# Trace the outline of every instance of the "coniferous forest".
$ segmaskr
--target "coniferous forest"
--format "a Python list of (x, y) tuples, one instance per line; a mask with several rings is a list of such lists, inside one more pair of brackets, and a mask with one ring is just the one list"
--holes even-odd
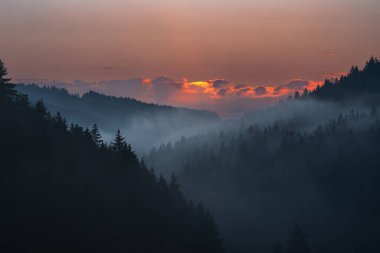
[(0, 253), (318, 253), (380, 253), (380, 0), (73, 0), (0, 0)]
[[(270, 107), (249, 112), (239, 119), (223, 122), (193, 136), (186, 136), (158, 145), (147, 146), (145, 154), (138, 156), (120, 129), (116, 131), (111, 140), (104, 140), (101, 135), (102, 127), (95, 122), (87, 129), (93, 117), (78, 125), (74, 118), (89, 110), (89, 97), (95, 97), (114, 109), (124, 105), (130, 100), (91, 93), (81, 97), (70, 95), (67, 91), (44, 87), (13, 85), (7, 75), (7, 70), (2, 61), (0, 67), (0, 135), (1, 145), (0, 196), (2, 200), (0, 219), (0, 249), (6, 252), (158, 252), (297, 253), (324, 253), (328, 252), (357, 253), (374, 253), (380, 250), (380, 61), (372, 57), (362, 69), (353, 66), (348, 74), (338, 79), (328, 80), (311, 91), (298, 92)], [(214, 113), (187, 110), (188, 124), (197, 119), (219, 121)], [(53, 111), (66, 106), (63, 97), (75, 102), (78, 107), (74, 116), (67, 111), (72, 121), (65, 120), (65, 113)], [(177, 110), (155, 105), (145, 105), (145, 113), (155, 113), (159, 110)], [(117, 124), (108, 113), (98, 115), (102, 123)], [(60, 98), (59, 106), (54, 108), (54, 97)], [(33, 93), (33, 100), (29, 100), (27, 93)], [(49, 99), (47, 105), (41, 99)], [(66, 108), (75, 108), (69, 103)]]
[[(302, 94), (298, 93), (272, 107), (249, 113), (233, 127), (229, 125), (222, 130), (189, 138), (183, 138), (173, 143), (168, 143), (152, 150), (146, 157), (146, 162), (169, 174), (173, 170), (179, 173), (179, 181), (187, 195), (206, 202), (215, 215), (225, 239), (227, 248), (234, 252), (311, 252), (354, 252), (378, 252), (380, 248), (380, 186), (380, 115), (378, 111), (380, 103), (380, 61), (372, 57), (361, 71), (358, 67), (353, 67), (349, 73), (338, 80), (326, 80), (323, 85), (310, 92), (306, 90)], [(282, 246), (288, 244), (289, 232), (297, 224), (298, 230), (307, 235), (305, 242), (312, 244), (303, 250), (292, 250)]]
[(93, 91), (89, 91), (80, 96), (77, 94), (71, 94), (65, 89), (52, 86), (44, 86), (19, 84), (14, 88), (20, 92), (27, 95), (29, 99), (33, 104), (42, 99), (49, 113), (55, 114), (58, 110), (69, 122), (74, 122), (82, 126), (91, 128), (95, 122), (107, 140), (112, 139), (114, 132), (118, 129), (122, 129), (124, 134), (133, 145), (134, 149), (140, 153), (145, 152), (149, 150), (149, 145), (156, 144), (160, 144), (169, 140), (179, 138), (184, 134), (188, 134), (195, 133), (203, 128), (217, 124), (220, 121), (218, 115), (208, 111), (174, 107), (170, 106), (146, 103), (130, 98), (107, 96)]
[(0, 61), (0, 138), (1, 142), (0, 159), (1, 163), (0, 176), (0, 252), (223, 252), (223, 247), (213, 218), (208, 210), (200, 203), (193, 203), (182, 195), (176, 177), (166, 180), (146, 167), (143, 161), (139, 161), (132, 148), (118, 130), (111, 144), (105, 144), (102, 140), (96, 125), (91, 129), (85, 129), (77, 125), (69, 124), (60, 113), (50, 115), (41, 101), (31, 105), (26, 96), (17, 92), (7, 77), (7, 69)]

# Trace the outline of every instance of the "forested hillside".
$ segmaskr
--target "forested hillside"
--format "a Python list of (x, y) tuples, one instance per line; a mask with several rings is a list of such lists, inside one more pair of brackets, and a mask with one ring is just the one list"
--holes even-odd
[(223, 252), (222, 244), (212, 217), (202, 204), (194, 205), (183, 197), (175, 176), (167, 183), (163, 177), (157, 178), (153, 171), (147, 169), (143, 162), (139, 162), (131, 147), (118, 130), (112, 143), (108, 145), (103, 142), (96, 126), (89, 130), (76, 125), (68, 125), (66, 121), (59, 113), (53, 116), (49, 114), (41, 101), (31, 105), (26, 96), (18, 93), (6, 77), (8, 72), (0, 60), (0, 197), (1, 201), (0, 216), (0, 252), (7, 252), (174, 252)]
[[(288, 232), (295, 224), (299, 224), (303, 229), (312, 252), (380, 252), (380, 207), (379, 203), (380, 186), (380, 117), (375, 100), (366, 100), (370, 94), (372, 98), (380, 96), (380, 62), (372, 58), (362, 70), (353, 69), (348, 75), (336, 81), (330, 86), (330, 81), (310, 93), (298, 94), (274, 107), (266, 109), (248, 116), (235, 127), (227, 128), (223, 131), (191, 138), (184, 138), (172, 144), (163, 145), (158, 149), (153, 149), (146, 157), (147, 163), (154, 165), (161, 170), (181, 172), (179, 178), (185, 193), (208, 204), (215, 215), (225, 239), (227, 249), (231, 252), (285, 252), (285, 248), (277, 246), (286, 244)], [(310, 252), (306, 249), (286, 252)], [(274, 244), (277, 240), (283, 243)]]
[(357, 66), (353, 66), (347, 75), (343, 76), (339, 79), (331, 80), (326, 80), (323, 86), (317, 88), (309, 94), (309, 96), (320, 100), (328, 100), (336, 102), (341, 102), (347, 105), (358, 103), (366, 106), (379, 105), (380, 103), (380, 61), (372, 56), (361, 71)]
[(69, 122), (74, 122), (85, 127), (89, 127), (96, 123), (107, 140), (111, 138), (111, 135), (119, 128), (138, 151), (144, 150), (162, 142), (178, 138), (182, 135), (191, 135), (218, 122), (219, 118), (217, 114), (207, 111), (178, 108), (170, 106), (144, 103), (134, 99), (108, 96), (91, 91), (84, 94), (82, 96), (71, 94), (65, 89), (53, 87), (42, 87), (35, 85), (28, 85), (18, 84), (16, 89), (29, 97), (30, 101), (34, 103), (42, 99), (49, 112), (55, 114), (58, 110)]

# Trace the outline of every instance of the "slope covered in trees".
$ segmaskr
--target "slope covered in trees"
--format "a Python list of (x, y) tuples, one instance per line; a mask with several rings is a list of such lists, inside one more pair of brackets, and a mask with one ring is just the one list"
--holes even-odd
[(372, 56), (361, 71), (357, 66), (353, 66), (348, 74), (339, 79), (331, 80), (326, 80), (323, 86), (317, 88), (309, 94), (310, 97), (319, 99), (343, 102), (346, 104), (351, 104), (355, 102), (369, 106), (378, 105), (380, 104), (380, 61)]
[[(320, 91), (328, 88), (319, 87), (310, 94), (298, 95), (279, 105), (254, 114), (250, 120), (244, 119), (238, 127), (227, 128), (223, 131), (191, 138), (184, 138), (172, 144), (163, 145), (157, 149), (153, 149), (146, 157), (147, 163), (154, 165), (161, 170), (168, 170), (180, 171), (179, 179), (185, 193), (208, 204), (220, 225), (228, 252), (285, 252), (284, 247), (278, 245), (274, 247), (276, 241), (284, 242), (291, 227), (298, 223), (305, 230), (310, 246), (300, 240), (302, 233), (295, 231), (292, 240), (299, 239), (299, 246), (288, 245), (288, 252), (345, 252), (380, 252), (380, 207), (379, 203), (380, 185), (380, 119), (377, 105), (371, 100), (364, 100), (370, 95), (374, 97), (380, 94), (374, 87), (369, 93), (366, 87), (375, 86), (380, 87), (380, 83), (376, 81), (379, 75), (379, 62), (371, 59), (364, 69), (358, 72), (359, 77), (355, 82), (351, 74), (341, 79), (331, 89), (342, 89), (329, 99)], [(356, 97), (349, 97), (350, 82), (358, 91)], [(377, 71), (369, 72), (372, 63), (376, 67)]]
[(68, 125), (66, 121), (59, 113), (54, 116), (50, 115), (41, 101), (31, 106), (26, 96), (16, 92), (6, 77), (7, 71), (0, 60), (0, 198), (1, 202), (0, 215), (0, 252), (170, 252), (223, 252), (220, 239), (212, 215), (200, 204), (195, 206), (183, 197), (175, 176), (167, 183), (163, 177), (157, 178), (153, 172), (147, 169), (143, 162), (139, 162), (131, 148), (119, 131), (110, 145), (103, 144), (96, 126), (89, 130), (76, 125)]
[(18, 84), (15, 89), (29, 96), (29, 99), (34, 103), (42, 99), (47, 108), (50, 113), (60, 112), (71, 122), (75, 122), (81, 126), (90, 127), (95, 122), (107, 138), (119, 128), (130, 141), (134, 147), (140, 151), (147, 147), (151, 148), (154, 145), (170, 139), (193, 133), (219, 121), (219, 117), (214, 113), (207, 111), (179, 108), (162, 105), (144, 103), (131, 98), (123, 98), (108, 96), (91, 91), (84, 94), (82, 96), (70, 94), (67, 90), (54, 87), (42, 87), (35, 85), (26, 85)]

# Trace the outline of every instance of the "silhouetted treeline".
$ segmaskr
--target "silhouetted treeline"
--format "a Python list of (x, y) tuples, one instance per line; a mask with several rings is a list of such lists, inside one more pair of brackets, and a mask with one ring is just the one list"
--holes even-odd
[(350, 70), (347, 75), (344, 75), (338, 79), (332, 80), (326, 80), (322, 86), (318, 86), (315, 90), (309, 92), (306, 90), (301, 94), (297, 92), (292, 98), (295, 99), (305, 99), (312, 98), (337, 102), (342, 102), (351, 106), (355, 103), (368, 106), (378, 106), (380, 103), (380, 62), (377, 58), (371, 57), (365, 65), (363, 69), (360, 70), (358, 66), (353, 66)]
[(54, 116), (50, 115), (41, 101), (31, 106), (26, 96), (16, 92), (6, 77), (7, 71), (0, 60), (0, 198), (1, 202), (0, 215), (0, 252), (174, 252), (224, 252), (212, 215), (200, 204), (194, 206), (183, 197), (175, 175), (167, 182), (161, 175), (158, 179), (152, 170), (148, 170), (143, 161), (139, 162), (131, 147), (118, 130), (113, 141), (110, 145), (103, 142), (96, 125), (90, 130), (73, 124), (69, 126), (65, 119), (58, 113)]

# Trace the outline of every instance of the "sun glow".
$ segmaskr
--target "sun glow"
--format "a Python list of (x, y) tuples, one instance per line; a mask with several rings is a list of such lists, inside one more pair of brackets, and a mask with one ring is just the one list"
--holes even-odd
[(218, 79), (203, 81), (190, 81), (184, 77), (182, 84), (182, 93), (190, 95), (207, 95), (211, 99), (220, 99), (229, 97), (233, 96), (237, 97), (260, 98), (277, 98), (289, 95), (296, 92), (301, 92), (305, 89), (309, 91), (314, 90), (318, 85), (322, 85), (324, 83), (321, 81), (303, 81), (299, 79), (293, 79), (287, 84), (275, 86), (267, 85), (256, 85), (234, 84), (223, 79)]

